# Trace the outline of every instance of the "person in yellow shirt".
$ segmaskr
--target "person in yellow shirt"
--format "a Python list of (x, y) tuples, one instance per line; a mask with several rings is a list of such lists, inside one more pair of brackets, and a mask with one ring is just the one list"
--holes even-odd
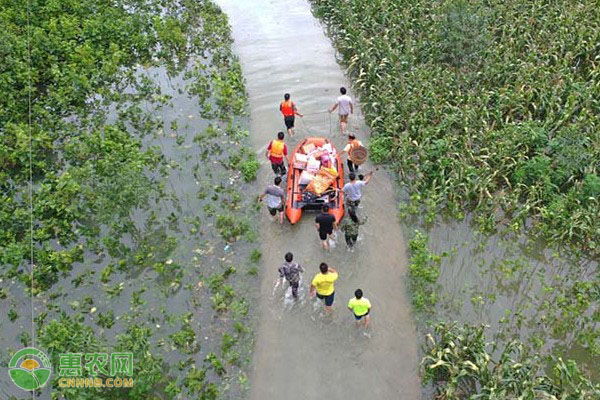
[(314, 297), (316, 292), (317, 297), (325, 302), (325, 312), (331, 312), (335, 294), (334, 285), (334, 281), (338, 279), (338, 274), (335, 269), (331, 268), (325, 263), (321, 263), (319, 267), (321, 272), (319, 273), (313, 278), (310, 289), (310, 298)]
[(348, 304), (348, 308), (353, 312), (355, 319), (358, 324), (363, 324), (366, 329), (369, 325), (370, 321), (370, 316), (371, 304), (367, 298), (363, 297), (363, 293), (361, 289), (357, 289), (355, 292), (355, 297), (349, 300)]

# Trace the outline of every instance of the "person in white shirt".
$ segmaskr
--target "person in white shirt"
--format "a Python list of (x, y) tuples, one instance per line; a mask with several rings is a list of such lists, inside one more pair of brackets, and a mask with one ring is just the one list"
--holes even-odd
[(351, 97), (346, 94), (346, 88), (341, 86), (340, 91), (341, 95), (337, 99), (336, 103), (329, 110), (330, 113), (334, 111), (337, 107), (339, 116), (340, 130), (343, 136), (345, 133), (349, 114), (353, 114), (353, 103)]
[(348, 207), (348, 211), (350, 215), (356, 215), (356, 210), (359, 205), (360, 201), (362, 197), (362, 190), (370, 181), (373, 174), (373, 170), (366, 175), (365, 181), (357, 181), (355, 173), (351, 172), (349, 175), (350, 182), (345, 184), (342, 190), (344, 192), (346, 201), (346, 206)]

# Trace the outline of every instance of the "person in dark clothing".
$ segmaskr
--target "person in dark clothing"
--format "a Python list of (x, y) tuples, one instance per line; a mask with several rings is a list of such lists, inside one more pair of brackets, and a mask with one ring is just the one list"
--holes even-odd
[(305, 272), (302, 266), (296, 263), (292, 262), (293, 258), (293, 254), (289, 252), (285, 254), (285, 261), (279, 269), (280, 279), (286, 279), (290, 285), (292, 289), (292, 294), (295, 299), (299, 298), (298, 297), (298, 291), (300, 280), (300, 273)]
[(337, 224), (335, 218), (336, 217), (329, 213), (329, 205), (325, 204), (322, 209), (322, 213), (317, 216), (315, 220), (317, 229), (324, 249), (327, 250), (329, 249), (329, 245), (328, 240), (333, 231), (334, 228), (337, 228)]

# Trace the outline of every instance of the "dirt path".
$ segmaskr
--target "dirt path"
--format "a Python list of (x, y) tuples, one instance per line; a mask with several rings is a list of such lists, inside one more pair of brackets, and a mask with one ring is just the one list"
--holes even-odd
[[(280, 226), (269, 219), (265, 209), (261, 217), (263, 261), (260, 316), (251, 382), (251, 399), (330, 399), (418, 399), (419, 395), (416, 330), (410, 312), (410, 300), (405, 291), (404, 281), (406, 272), (405, 243), (396, 216), (396, 205), (393, 182), (384, 173), (378, 173), (365, 192), (360, 213), (370, 216), (356, 251), (349, 254), (340, 234), (336, 246), (329, 254), (320, 249), (313, 214), (305, 214), (300, 224)], [(336, 61), (334, 51), (322, 28), (312, 15), (308, 4), (301, 0), (272, 1), (234, 0), (217, 0), (230, 18), (236, 43), (234, 47), (241, 60), (250, 98), (252, 141), (263, 163), (258, 184), (261, 188), (274, 177), (263, 155), (265, 146), (284, 125), (277, 108), (285, 92), (290, 92), (300, 111), (307, 114), (325, 111), (336, 99), (340, 86), (348, 83)], [(321, 307), (308, 299), (308, 284), (322, 260), (338, 269), (340, 277), (336, 285), (335, 313), (331, 319), (321, 317)], [(302, 300), (297, 304), (285, 299), (282, 289), (274, 288), (278, 268), (286, 251), (292, 251), (306, 270), (301, 294)], [(372, 320), (375, 328), (369, 337), (354, 327), (352, 316), (345, 304), (359, 286), (373, 304)], [(295, 138), (287, 141), (291, 149), (300, 138), (309, 134), (330, 135), (329, 114), (316, 114), (297, 121), (298, 130)], [(364, 141), (367, 133), (359, 110), (351, 122), (351, 128)], [(332, 117), (333, 139), (339, 149), (345, 142), (338, 133), (336, 119)]]

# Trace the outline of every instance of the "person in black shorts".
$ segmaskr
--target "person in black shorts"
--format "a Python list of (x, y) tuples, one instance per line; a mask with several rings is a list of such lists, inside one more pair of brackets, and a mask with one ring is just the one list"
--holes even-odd
[(328, 213), (329, 211), (329, 207), (326, 203), (322, 208), (322, 213), (317, 216), (315, 220), (317, 229), (319, 233), (319, 236), (322, 242), (322, 245), (325, 250), (329, 250), (329, 244), (328, 242), (329, 236), (333, 233), (333, 229), (337, 227), (336, 221), (333, 215)]
[(275, 217), (276, 221), (278, 218), (276, 214), (279, 212), (279, 218), (279, 222), (283, 224), (284, 216), (284, 209), (285, 193), (283, 189), (279, 187), (282, 181), (281, 177), (278, 176), (274, 178), (274, 184), (269, 186), (265, 189), (264, 193), (259, 196), (259, 201), (262, 201), (265, 196), (267, 197), (267, 208), (271, 216)]
[(284, 100), (280, 104), (280, 110), (284, 118), (284, 122), (286, 126), (288, 135), (293, 136), (294, 134), (293, 127), (294, 129), (295, 115), (302, 117), (304, 116), (298, 112), (295, 103), (290, 100), (290, 94), (285, 92), (284, 96)]

